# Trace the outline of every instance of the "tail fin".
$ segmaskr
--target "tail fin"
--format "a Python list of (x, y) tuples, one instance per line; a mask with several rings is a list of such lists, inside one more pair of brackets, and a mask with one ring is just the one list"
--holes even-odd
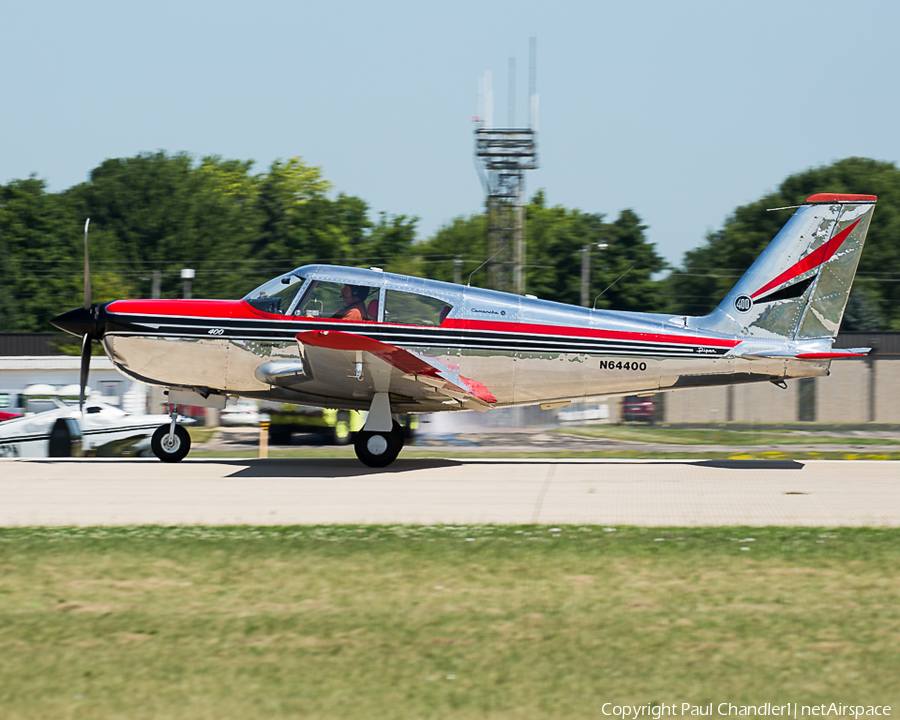
[(709, 315), (697, 321), (704, 329), (745, 337), (802, 340), (832, 338), (837, 335), (877, 198), (870, 195), (817, 194), (808, 198), (715, 310)]

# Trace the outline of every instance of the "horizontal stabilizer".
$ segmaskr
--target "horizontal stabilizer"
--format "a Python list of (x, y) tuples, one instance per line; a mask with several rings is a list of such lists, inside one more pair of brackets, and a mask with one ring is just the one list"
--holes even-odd
[(816, 353), (808, 353), (798, 354), (796, 357), (803, 359), (842, 359), (866, 357), (871, 352), (872, 348), (842, 348), (830, 352)]

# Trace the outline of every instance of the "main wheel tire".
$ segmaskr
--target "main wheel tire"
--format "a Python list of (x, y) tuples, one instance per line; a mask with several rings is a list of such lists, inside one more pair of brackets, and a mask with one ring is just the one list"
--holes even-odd
[(402, 444), (398, 441), (396, 432), (374, 432), (362, 430), (356, 433), (354, 448), (358, 459), (364, 464), (370, 467), (385, 467), (394, 461), (402, 448)]
[(151, 448), (156, 457), (165, 462), (179, 462), (190, 452), (191, 442), (189, 433), (180, 425), (175, 426), (174, 436), (169, 435), (170, 425), (166, 424), (159, 427), (154, 433), (151, 440)]
[(401, 451), (405, 443), (406, 438), (403, 427), (394, 419), (392, 429), (392, 433), (397, 443), (399, 443), (399, 448)]

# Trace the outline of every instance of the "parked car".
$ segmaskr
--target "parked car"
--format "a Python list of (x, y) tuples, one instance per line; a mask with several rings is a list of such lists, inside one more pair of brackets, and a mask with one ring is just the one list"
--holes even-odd
[(656, 410), (653, 397), (645, 397), (632, 395), (623, 397), (621, 408), (621, 417), (626, 422), (645, 422), (649, 424), (653, 424), (655, 420)]
[(253, 400), (241, 398), (232, 403), (227, 404), (225, 408), (220, 411), (220, 417), (219, 422), (221, 426), (258, 426), (261, 421), (269, 421), (269, 416), (260, 412), (257, 403)]

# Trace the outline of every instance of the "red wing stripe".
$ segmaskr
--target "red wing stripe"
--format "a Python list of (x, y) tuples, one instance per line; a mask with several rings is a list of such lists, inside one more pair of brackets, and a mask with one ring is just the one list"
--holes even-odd
[[(448, 386), (459, 388), (458, 384), (450, 382), (440, 376), (436, 368), (407, 350), (363, 336), (337, 331), (305, 331), (297, 334), (296, 338), (301, 344), (344, 351), (365, 351), (392, 365), (404, 373), (428, 376), (442, 379)], [(497, 403), (496, 398), (482, 383), (459, 376), (467, 388), (476, 398), (488, 403)]]
[(297, 334), (296, 338), (301, 344), (343, 351), (359, 351), (368, 352), (396, 367), (405, 373), (431, 376), (436, 378), (437, 372), (435, 368), (404, 349), (381, 342), (364, 336), (336, 331), (305, 331)]
[(844, 241), (858, 224), (861, 218), (811, 253), (796, 263), (787, 270), (752, 294), (751, 298), (755, 299), (760, 295), (804, 273), (817, 267), (831, 259)]

